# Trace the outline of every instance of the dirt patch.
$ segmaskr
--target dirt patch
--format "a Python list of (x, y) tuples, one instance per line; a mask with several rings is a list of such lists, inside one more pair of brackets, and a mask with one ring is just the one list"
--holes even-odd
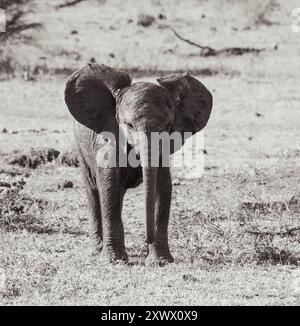
[(9, 284), (5, 289), (0, 291), (0, 295), (2, 298), (9, 299), (13, 299), (20, 296), (21, 295), (21, 291), (19, 287), (18, 287), (14, 284)]
[(1, 220), (0, 224), (0, 228), (6, 231), (7, 232), (14, 232), (26, 230), (27, 232), (41, 234), (52, 234), (57, 233), (57, 231), (51, 227), (47, 226), (45, 226), (43, 222), (35, 217), (34, 215), (28, 214), (23, 214), (19, 215), (17, 214), (13, 216), (12, 217)]
[(289, 200), (285, 201), (263, 202), (243, 202), (240, 206), (240, 212), (257, 212), (261, 214), (265, 214), (274, 213), (281, 214), (285, 211), (300, 212), (300, 197), (299, 195), (295, 195)]
[[(79, 161), (78, 156), (76, 150), (63, 152), (63, 153), (57, 150), (52, 148), (40, 149), (35, 149), (31, 148), (28, 152), (22, 153), (19, 152), (11, 154), (6, 154), (3, 156), (9, 157), (8, 162), (11, 165), (19, 166), (24, 168), (35, 169), (44, 164), (55, 162), (62, 165), (72, 167), (79, 167)], [(6, 173), (5, 171), (1, 170), (0, 172)], [(22, 172), (18, 172), (19, 174), (23, 174)]]
[(296, 253), (292, 253), (290, 250), (286, 249), (279, 248), (274, 244), (272, 236), (268, 236), (262, 235), (256, 237), (255, 246), (255, 251), (256, 255), (255, 259), (258, 264), (266, 263), (277, 264), (287, 264), (300, 265), (300, 256)]
[(5, 193), (3, 193), (0, 199), (0, 229), (10, 232), (21, 230), (26, 230), (30, 232), (41, 233), (45, 233), (52, 234), (53, 230), (47, 226), (38, 218), (48, 205), (48, 202), (38, 199), (30, 198), (21, 194), (19, 189), (13, 189), (15, 190), (10, 190)]
[(20, 195), (19, 189), (15, 189), (7, 192), (0, 198), (0, 217), (4, 217), (13, 212), (18, 214), (22, 214), (27, 212), (32, 206), (36, 207), (38, 211), (43, 211), (46, 207), (48, 203), (47, 201), (42, 201), (44, 200), (38, 199), (30, 198), (21, 194)]
[(16, 232), (26, 230), (27, 232), (39, 234), (48, 234), (50, 235), (60, 233), (76, 236), (86, 235), (86, 232), (82, 231), (81, 228), (66, 225), (62, 228), (58, 225), (49, 222), (43, 218), (43, 212), (48, 209), (49, 203), (43, 200), (29, 197), (21, 193), (21, 189), (9, 189), (5, 192), (2, 192), (0, 199), (0, 230), (4, 230), (6, 232)]
[(14, 165), (18, 165), (22, 167), (26, 167), (28, 168), (35, 169), (42, 164), (45, 164), (49, 162), (53, 162), (59, 155), (60, 153), (59, 151), (52, 148), (48, 148), (50, 149), (31, 149), (28, 153), (20, 154), (15, 154), (15, 155), (9, 162), (9, 164)]

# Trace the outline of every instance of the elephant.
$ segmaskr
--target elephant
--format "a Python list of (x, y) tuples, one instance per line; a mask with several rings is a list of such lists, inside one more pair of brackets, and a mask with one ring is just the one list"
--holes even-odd
[[(169, 167), (162, 166), (159, 162), (158, 166), (151, 166), (151, 158), (157, 156), (160, 163), (161, 153), (161, 148), (152, 150), (150, 136), (154, 132), (166, 132), (170, 134), (175, 131), (180, 133), (189, 132), (193, 135), (205, 127), (209, 119), (212, 107), (212, 95), (202, 83), (188, 73), (171, 74), (157, 79), (158, 84), (146, 82), (132, 83), (132, 78), (126, 73), (102, 64), (90, 63), (74, 72), (67, 81), (65, 89), (65, 102), (71, 114), (74, 118), (74, 131), (76, 144), (88, 199), (90, 227), (90, 239), (102, 258), (109, 263), (128, 262), (128, 256), (125, 248), (124, 231), (121, 215), (124, 195), (127, 189), (135, 187), (143, 183), (144, 191), (144, 217), (146, 242), (148, 250), (145, 265), (172, 263), (174, 260), (169, 248), (168, 235), (168, 227), (171, 203), (172, 189), (171, 175)], [(128, 153), (133, 150), (138, 162), (137, 166), (125, 166), (118, 165), (105, 167), (100, 164), (97, 158), (103, 151), (116, 154), (123, 152)], [(112, 142), (101, 136), (101, 132), (108, 132), (116, 136), (116, 141)], [(141, 133), (146, 136), (140, 138)], [(123, 143), (118, 139), (125, 139)]]

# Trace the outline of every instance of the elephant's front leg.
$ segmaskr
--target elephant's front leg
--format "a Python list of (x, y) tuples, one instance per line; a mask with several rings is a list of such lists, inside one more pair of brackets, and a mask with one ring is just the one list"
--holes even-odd
[(86, 185), (87, 196), (89, 205), (90, 214), (89, 225), (90, 235), (90, 239), (92, 244), (92, 248), (95, 248), (97, 252), (101, 252), (102, 248), (102, 226), (101, 211), (99, 194), (97, 189), (94, 189), (88, 185)]
[(96, 181), (93, 177), (91, 171), (89, 167), (86, 163), (84, 158), (79, 148), (78, 152), (80, 161), (80, 165), (82, 172), (88, 201), (89, 213), (89, 233), (93, 251), (100, 252), (102, 248), (102, 223), (100, 202), (99, 193), (96, 185)]
[(172, 192), (172, 185), (170, 172), (169, 168), (165, 167), (160, 167), (158, 173), (157, 188), (155, 214), (156, 214), (155, 223), (155, 240), (153, 244), (149, 245), (148, 250), (148, 255), (146, 259), (146, 265), (157, 264), (162, 265), (166, 263), (170, 263), (174, 261), (169, 249), (168, 240), (168, 226), (170, 211)]
[(113, 263), (119, 261), (127, 261), (128, 257), (125, 249), (124, 238), (124, 230), (121, 215), (122, 205), (124, 193), (120, 183), (120, 170), (117, 168), (107, 168), (100, 171), (97, 179), (98, 187), (100, 194), (102, 217), (103, 245), (102, 254), (103, 259)]

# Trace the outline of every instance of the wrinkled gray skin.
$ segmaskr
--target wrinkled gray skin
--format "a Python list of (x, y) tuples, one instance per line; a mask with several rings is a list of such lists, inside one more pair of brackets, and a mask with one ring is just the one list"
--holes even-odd
[[(171, 202), (172, 185), (169, 167), (149, 167), (149, 161), (153, 155), (162, 155), (152, 151), (136, 136), (138, 132), (144, 132), (149, 138), (151, 132), (174, 131), (184, 132), (189, 131), (194, 133), (202, 129), (206, 124), (209, 117), (212, 105), (212, 97), (208, 90), (197, 80), (187, 74), (170, 75), (157, 80), (162, 86), (142, 82), (131, 85), (131, 78), (126, 73), (118, 71), (104, 65), (90, 64), (75, 72), (68, 80), (65, 93), (66, 103), (75, 120), (75, 135), (90, 208), (90, 238), (104, 259), (110, 262), (124, 261), (128, 260), (124, 242), (124, 231), (121, 216), (123, 198), (127, 189), (134, 187), (143, 182), (144, 186), (145, 217), (145, 232), (148, 245), (148, 253), (145, 264), (173, 262), (168, 243), (168, 224)], [(99, 136), (100, 132), (107, 131), (112, 132), (119, 140), (119, 123), (128, 130), (127, 149), (134, 147), (141, 164), (137, 168), (127, 167), (101, 168), (97, 165), (96, 158), (98, 151), (120, 151), (125, 147), (117, 142), (116, 147)]]

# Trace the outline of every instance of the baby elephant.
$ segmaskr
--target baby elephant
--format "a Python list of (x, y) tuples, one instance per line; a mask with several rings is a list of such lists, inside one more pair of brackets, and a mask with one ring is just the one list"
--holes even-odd
[[(181, 135), (188, 132), (192, 135), (205, 127), (210, 116), (212, 105), (212, 96), (202, 83), (187, 73), (170, 75), (157, 79), (159, 85), (143, 82), (131, 84), (131, 77), (125, 73), (104, 65), (88, 64), (71, 75), (67, 82), (65, 92), (65, 100), (68, 108), (75, 119), (75, 134), (82, 172), (84, 177), (90, 211), (90, 238), (105, 260), (115, 262), (128, 260), (124, 242), (124, 231), (121, 216), (123, 197), (128, 188), (136, 187), (143, 182), (144, 189), (145, 221), (145, 233), (148, 250), (146, 264), (173, 262), (168, 243), (168, 223), (170, 210), (172, 186), (169, 167), (162, 164), (163, 151), (161, 146), (153, 146), (152, 134), (172, 134), (176, 132)], [(172, 146), (170, 154), (179, 149)]]

